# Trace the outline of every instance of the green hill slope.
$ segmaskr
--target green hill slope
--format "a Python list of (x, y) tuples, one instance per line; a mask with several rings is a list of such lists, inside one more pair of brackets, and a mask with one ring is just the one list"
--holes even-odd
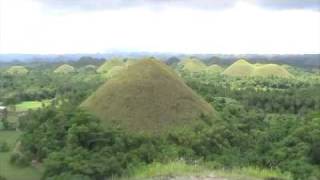
[(189, 58), (191, 59), (184, 60), (179, 63), (179, 66), (181, 66), (182, 70), (185, 71), (193, 73), (198, 72), (200, 72), (204, 70), (207, 66), (199, 60), (194, 58)]
[(97, 71), (99, 73), (106, 73), (115, 66), (123, 66), (125, 64), (122, 60), (114, 58), (114, 59), (109, 60), (107, 61), (98, 68)]
[(130, 58), (129, 60), (128, 58), (125, 64), (127, 66), (133, 65), (134, 64), (140, 60)]
[(94, 65), (87, 65), (83, 67), (85, 70), (90, 71), (96, 70), (98, 68)]
[(259, 76), (268, 77), (272, 76), (286, 78), (292, 77), (292, 75), (283, 67), (279, 65), (273, 64), (268, 64), (264, 65), (256, 67), (252, 74), (252, 76)]
[(274, 77), (289, 78), (294, 76), (288, 72), (285, 68), (279, 65), (275, 64), (259, 64), (261, 63), (255, 64), (251, 64), (245, 60), (242, 59), (237, 61), (228, 67), (222, 74), (230, 76), (247, 77), (251, 76), (254, 77), (258, 77), (256, 76), (263, 77), (270, 77), (272, 76)]
[(54, 70), (54, 73), (63, 74), (67, 74), (75, 72), (75, 70), (73, 66), (66, 64), (64, 64), (60, 66)]
[(88, 110), (104, 121), (112, 122), (132, 131), (151, 133), (158, 133), (169, 130), (171, 128), (184, 126), (199, 122), (200, 116), (205, 115), (214, 115), (215, 112), (211, 105), (206, 102), (188, 87), (178, 75), (166, 65), (161, 62), (153, 60), (142, 60), (130, 66), (124, 71), (109, 80), (103, 85), (93, 94), (81, 104), (81, 107)]
[(230, 76), (237, 76), (241, 77), (250, 76), (254, 70), (255, 66), (251, 64), (242, 58), (231, 65), (226, 69), (224, 70), (222, 74)]
[(221, 66), (215, 64), (208, 66), (205, 70), (205, 72), (213, 74), (217, 74), (223, 72), (223, 68)]
[(14, 75), (24, 75), (28, 73), (29, 71), (28, 69), (23, 66), (11, 66), (6, 72), (7, 74)]
[(107, 78), (111, 78), (119, 74), (126, 69), (127, 69), (127, 66), (115, 66), (111, 68), (106, 75)]

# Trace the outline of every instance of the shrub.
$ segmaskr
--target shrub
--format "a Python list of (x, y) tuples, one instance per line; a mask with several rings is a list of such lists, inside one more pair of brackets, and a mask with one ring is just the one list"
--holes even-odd
[(8, 180), (6, 178), (0, 175), (0, 180)]
[(73, 174), (67, 173), (66, 173), (56, 176), (48, 178), (46, 179), (49, 180), (91, 180), (88, 176)]
[(282, 178), (272, 177), (268, 177), (263, 180), (285, 180)]
[(311, 158), (313, 162), (314, 163), (320, 165), (320, 143), (316, 143), (318, 144), (314, 144), (312, 147), (311, 152)]
[(10, 148), (9, 147), (8, 143), (6, 142), (0, 142), (0, 152), (8, 152)]
[(29, 159), (24, 155), (20, 153), (13, 153), (10, 158), (10, 163), (18, 166), (23, 167), (28, 166), (30, 163)]

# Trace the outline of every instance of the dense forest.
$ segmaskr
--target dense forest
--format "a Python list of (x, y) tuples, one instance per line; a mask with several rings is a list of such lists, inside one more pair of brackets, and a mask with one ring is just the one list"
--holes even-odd
[[(264, 77), (256, 76), (240, 77), (228, 76), (221, 73), (199, 70), (192, 72), (184, 68), (183, 60), (176, 58), (169, 58), (166, 62), (188, 86), (213, 107), (217, 115), (213, 117), (202, 115), (198, 119), (201, 123), (183, 127), (161, 134), (152, 134), (128, 131), (119, 126), (115, 126), (111, 123), (107, 123), (88, 111), (78, 106), (104, 83), (110, 81), (113, 77), (97, 73), (94, 68), (99, 66), (104, 62), (100, 59), (84, 57), (78, 61), (68, 62), (38, 62), (22, 64), (30, 71), (23, 75), (7, 73), (8, 65), (0, 67), (0, 106), (8, 107), (8, 116), (1, 117), (0, 133), (10, 131), (20, 133), (19, 137), (11, 144), (4, 138), (0, 138), (0, 152), (8, 152), (10, 166), (23, 168), (30, 167), (41, 167), (41, 178), (47, 180), (65, 180), (69, 179), (98, 180), (109, 178), (130, 177), (137, 167), (143, 167), (155, 163), (165, 164), (174, 161), (182, 161), (187, 164), (194, 165), (199, 165), (216, 169), (225, 169), (230, 170), (240, 167), (257, 167), (263, 169), (277, 170), (294, 180), (313, 180), (320, 179), (320, 92), (320, 75), (305, 64), (293, 64), (297, 61), (290, 61), (290, 65), (285, 65), (288, 72), (292, 74), (292, 78), (287, 78), (272, 76)], [(69, 73), (54, 73), (55, 68), (66, 63), (72, 65), (75, 70)], [(36, 108), (28, 108), (24, 111), (19, 111), (19, 103), (37, 101), (40, 105)], [(225, 69), (228, 65), (223, 61), (207, 58), (204, 62), (204, 66), (216, 64)], [(0, 166), (0, 179), (11, 180), (2, 172)], [(126, 64), (130, 59), (119, 59)], [(253, 59), (252, 63), (258, 62)]]

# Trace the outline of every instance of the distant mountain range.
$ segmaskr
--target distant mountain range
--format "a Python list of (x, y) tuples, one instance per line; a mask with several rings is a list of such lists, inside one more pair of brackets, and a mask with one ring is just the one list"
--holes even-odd
[(185, 54), (169, 53), (147, 52), (114, 52), (112, 53), (107, 53), (85, 54), (38, 54), (0, 54), (0, 62), (20, 63), (36, 61), (48, 61), (57, 62), (76, 61), (85, 56), (94, 58), (99, 59), (108, 59), (114, 57), (124, 57), (139, 58), (149, 56), (153, 56), (160, 59), (166, 60), (172, 57), (176, 57), (180, 59), (191, 56), (196, 57), (203, 60), (209, 64), (216, 64), (229, 65), (237, 60), (242, 58), (250, 60), (250, 62), (254, 63), (258, 62), (275, 63), (294, 65), (302, 67), (316, 68), (320, 68), (320, 54), (314, 54), (292, 55), (271, 54), (267, 55), (253, 54)]

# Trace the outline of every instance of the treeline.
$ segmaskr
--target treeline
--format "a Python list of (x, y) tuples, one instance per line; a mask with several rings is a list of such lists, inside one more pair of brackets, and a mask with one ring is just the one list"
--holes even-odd
[[(3, 73), (0, 73), (0, 102), (6, 105), (10, 105), (18, 103), (24, 101), (30, 101), (47, 99), (51, 99), (68, 93), (83, 94), (87, 95), (94, 91), (104, 80), (98, 75), (94, 73), (88, 73), (84, 72), (76, 74), (65, 74), (63, 75), (55, 74), (50, 71), (43, 70), (43, 71), (37, 70), (39, 71), (32, 71), (28, 74), (23, 76), (17, 76), (7, 75)], [(85, 95), (79, 95), (80, 98)]]
[(305, 68), (309, 68), (320, 69), (320, 54), (314, 54), (292, 55), (257, 55), (251, 54), (253, 55), (220, 55), (214, 56), (207, 58), (203, 59), (209, 64), (212, 64), (229, 65), (241, 58), (248, 59), (249, 59), (251, 63), (266, 63), (285, 64)]
[(184, 77), (188, 85), (191, 87), (204, 97), (207, 101), (212, 102), (215, 97), (227, 97), (232, 98), (240, 102), (244, 105), (250, 108), (258, 108), (262, 110), (266, 113), (284, 113), (304, 115), (320, 109), (320, 93), (315, 93), (320, 87), (320, 81), (316, 79), (309, 79), (307, 78), (303, 80), (295, 79), (286, 79), (271, 77), (273, 78), (236, 78), (218, 75), (211, 75), (201, 74), (195, 75), (185, 74)]

